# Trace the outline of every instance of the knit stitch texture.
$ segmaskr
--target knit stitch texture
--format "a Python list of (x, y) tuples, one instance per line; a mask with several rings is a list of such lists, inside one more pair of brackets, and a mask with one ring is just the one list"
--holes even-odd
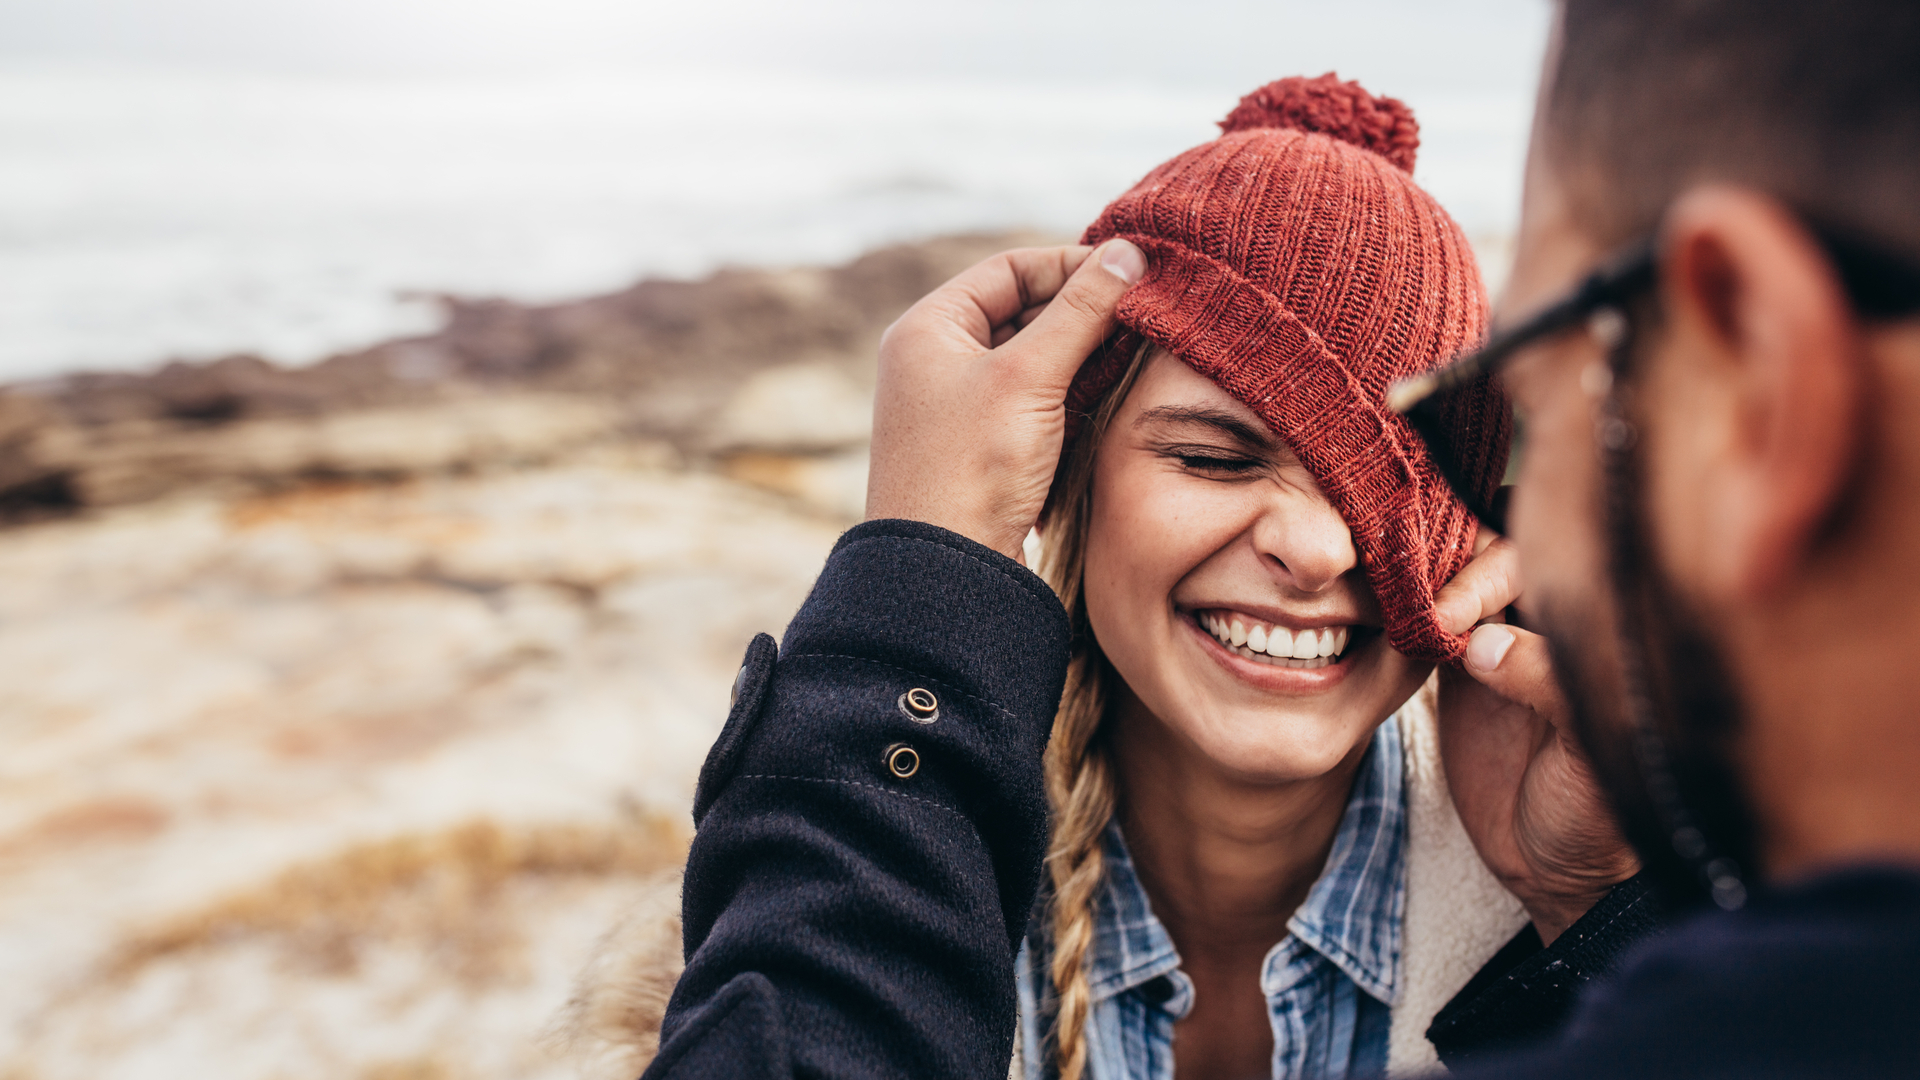
[[(1082, 367), (1067, 398), (1070, 422), (1076, 424), (1124, 370), (1143, 337), (1176, 355), (1254, 410), (1298, 456), (1346, 521), (1381, 606), (1389, 641), (1408, 656), (1444, 661), (1463, 654), (1466, 637), (1447, 633), (1433, 616), (1433, 594), (1471, 558), (1477, 524), (1429, 460), (1416, 433), (1383, 403), (1392, 382), (1442, 365), (1483, 338), (1489, 317), (1485, 290), (1464, 233), (1411, 176), (1419, 133), (1409, 108), (1328, 75), (1281, 80), (1248, 95), (1221, 125), (1224, 134), (1159, 166), (1105, 210), (1084, 234), (1086, 245), (1122, 236), (1146, 251), (1149, 272), (1122, 300), (1116, 316), (1123, 329)], [(1456, 399), (1451, 412), (1456, 443), (1475, 451), (1468, 468), (1489, 494), (1505, 472), (1512, 418), (1501, 392), (1487, 383)]]

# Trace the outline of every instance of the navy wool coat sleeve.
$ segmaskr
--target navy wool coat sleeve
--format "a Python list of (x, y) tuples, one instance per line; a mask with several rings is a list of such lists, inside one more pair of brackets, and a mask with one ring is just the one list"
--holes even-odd
[(1064, 682), (1069, 626), (1059, 601), (1036, 575), (996, 552), (939, 528), (902, 520), (856, 526), (841, 539), (778, 650), (764, 634), (749, 649), (731, 713), (698, 781), (694, 812), (697, 830), (685, 877), (683, 912), (687, 968), (670, 1001), (651, 1077), (837, 1077), (996, 1078), (1007, 1076), (1016, 1011), (1012, 963), (1037, 887), (1048, 834), (1041, 757)]

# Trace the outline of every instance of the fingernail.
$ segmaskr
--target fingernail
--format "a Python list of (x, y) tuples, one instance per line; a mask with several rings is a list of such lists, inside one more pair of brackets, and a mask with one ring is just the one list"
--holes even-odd
[(1143, 252), (1133, 244), (1123, 239), (1114, 239), (1102, 248), (1099, 258), (1101, 267), (1129, 285), (1137, 283), (1146, 273), (1147, 263)]
[(1499, 625), (1483, 625), (1475, 630), (1470, 639), (1466, 654), (1466, 663), (1476, 670), (1488, 672), (1496, 670), (1515, 641), (1515, 636), (1511, 630)]

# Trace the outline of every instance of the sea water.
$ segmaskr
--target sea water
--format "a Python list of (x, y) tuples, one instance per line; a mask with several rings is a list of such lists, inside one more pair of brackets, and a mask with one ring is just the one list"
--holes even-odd
[[(697, 276), (725, 264), (808, 264), (843, 260), (879, 244), (957, 231), (1027, 228), (1070, 236), (1151, 165), (1210, 136), (1237, 96), (1268, 77), (1335, 66), (1410, 100), (1424, 126), (1418, 178), (1436, 192), (1495, 263), (1515, 215), (1541, 13), (1520, 1), (1471, 5), (1441, 26), (1457, 39), (1507, 34), (1500, 73), (1460, 68), (1397, 38), (1355, 54), (1356, 16), (1319, 16), (1311, 34), (1275, 39), (1269, 64), (1256, 42), (1232, 41), (1217, 69), (1194, 51), (1215, 31), (1183, 20), (1160, 30), (1119, 17), (1142, 6), (1039, 8), (1019, 51), (996, 51), (972, 23), (956, 49), (931, 16), (878, 27), (855, 10), (822, 9), (843, 24), (700, 25), (684, 56), (656, 55), (644, 63), (471, 63), (414, 71), (391, 64), (240, 64), (199, 55), (0, 55), (0, 381), (249, 352), (291, 364), (437, 325), (439, 293), (549, 301), (617, 289), (644, 275)], [(1076, 43), (1072, 64), (1047, 70), (1035, 35)], [(924, 66), (902, 61), (916, 41), (947, 42)], [(1354, 9), (1375, 19), (1417, 6), (1374, 3)], [(1095, 21), (1090, 45), (1061, 10)], [(784, 33), (803, 62), (773, 62)], [(1230, 16), (1236, 7), (1203, 3), (1192, 12)], [(841, 31), (900, 38), (848, 43)], [(1108, 45), (1115, 62), (1089, 64)]]

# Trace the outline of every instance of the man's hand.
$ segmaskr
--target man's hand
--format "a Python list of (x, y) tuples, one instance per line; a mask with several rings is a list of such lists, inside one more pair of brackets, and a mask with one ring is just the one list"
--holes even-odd
[(1571, 729), (1569, 709), (1553, 673), (1547, 642), (1542, 636), (1497, 622), (1523, 591), (1516, 552), (1505, 539), (1495, 539), (1436, 597), (1436, 611), (1446, 628), (1458, 633), (1477, 623), (1463, 664), (1442, 669), (1439, 712), (1442, 753), (1452, 797), (1463, 823), (1485, 864), (1524, 904), (1543, 940), (1550, 943), (1618, 883), (1639, 870), (1638, 861), (1622, 837)]
[(1075, 371), (1111, 330), (1113, 311), (1127, 288), (1145, 275), (1146, 258), (1133, 244), (1115, 239), (1094, 250), (1083, 247), (1019, 250), (998, 255), (965, 271), (916, 304), (889, 328), (881, 344), (866, 518), (906, 518), (942, 526), (1019, 560), (1023, 542), (1042, 510), (1061, 452), (1066, 426), (1064, 400)]

